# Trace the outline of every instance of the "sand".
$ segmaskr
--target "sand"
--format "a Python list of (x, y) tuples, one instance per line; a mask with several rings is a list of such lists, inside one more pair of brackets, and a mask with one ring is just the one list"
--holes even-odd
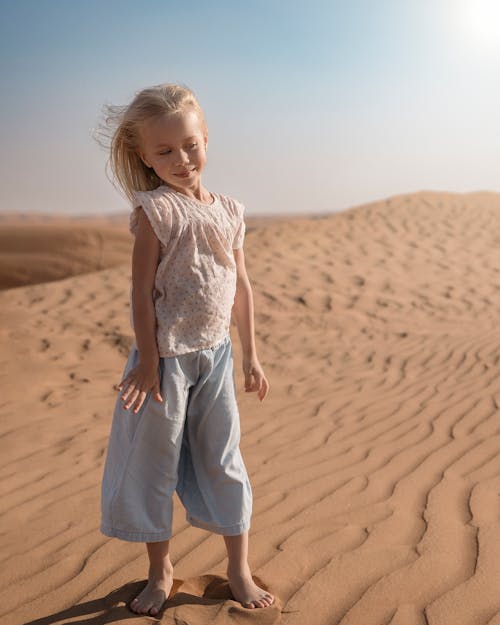
[[(248, 229), (245, 245), (247, 269), (254, 289), (257, 352), (270, 383), (269, 396), (260, 404), (255, 393), (244, 393), (240, 346), (235, 325), (231, 329), (242, 430), (241, 448), (254, 490), (254, 513), (250, 537), (250, 561), (254, 574), (279, 598), (273, 609), (246, 610), (229, 597), (225, 575), (225, 550), (222, 538), (188, 525), (176, 497), (171, 552), (177, 582), (160, 622), (195, 625), (238, 623), (301, 625), (500, 625), (500, 194), (420, 192), (391, 198), (330, 215), (265, 221)], [(148, 562), (144, 545), (107, 538), (99, 532), (100, 483), (116, 391), (132, 339), (128, 304), (131, 240), (125, 221), (105, 224), (101, 220), (44, 221), (43, 246), (38, 223), (11, 218), (0, 221), (2, 283), (5, 289), (21, 277), (25, 285), (0, 291), (1, 426), (0, 617), (1, 625), (71, 623), (151, 623), (160, 619), (131, 614), (125, 605), (146, 583)], [(48, 271), (43, 254), (58, 259)]]

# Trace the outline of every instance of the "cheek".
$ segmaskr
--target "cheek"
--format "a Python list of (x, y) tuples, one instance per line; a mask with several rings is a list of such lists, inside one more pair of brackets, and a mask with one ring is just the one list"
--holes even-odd
[(204, 150), (200, 150), (197, 154), (197, 158), (196, 159), (199, 164), (205, 164), (207, 159), (206, 158), (206, 154)]
[(159, 167), (164, 167), (169, 164), (169, 158), (166, 156), (156, 156), (153, 162), (154, 166)]

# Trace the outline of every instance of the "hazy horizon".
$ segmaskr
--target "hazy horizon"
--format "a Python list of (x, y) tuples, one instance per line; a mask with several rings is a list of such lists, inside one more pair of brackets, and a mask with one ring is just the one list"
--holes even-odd
[(209, 127), (208, 163), (203, 183), (210, 189), (235, 196), (246, 204), (248, 214), (328, 212), (405, 193), (427, 190), (458, 192), (500, 191), (497, 157), (499, 144), (500, 70), (500, 4), (492, 0), (429, 0), (328, 2), (228, 2), (176, 4), (156, 1), (89, 1), (26, 0), (0, 6), (3, 86), (1, 197), (0, 211), (112, 214), (129, 210), (127, 202), (105, 177), (105, 153), (91, 137), (105, 103), (126, 104), (140, 88), (163, 82), (182, 82), (192, 87), (205, 111)]

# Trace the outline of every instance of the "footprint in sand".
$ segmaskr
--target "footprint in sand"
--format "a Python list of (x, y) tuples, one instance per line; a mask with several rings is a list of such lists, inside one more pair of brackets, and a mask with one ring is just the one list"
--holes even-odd
[[(253, 576), (255, 583), (265, 590), (272, 592), (275, 598), (273, 604), (264, 608), (245, 608), (233, 598), (227, 578), (214, 574), (208, 574), (197, 577), (189, 578), (182, 580), (174, 578), (174, 583), (169, 597), (162, 606), (162, 610), (154, 618), (161, 619), (165, 616), (174, 623), (188, 623), (192, 625), (205, 625), (212, 622), (227, 622), (236, 625), (246, 625), (253, 622), (257, 625), (273, 625), (280, 622), (282, 608), (277, 594), (271, 589), (257, 576)], [(141, 582), (140, 586), (135, 583), (130, 601), (145, 587), (145, 582)]]

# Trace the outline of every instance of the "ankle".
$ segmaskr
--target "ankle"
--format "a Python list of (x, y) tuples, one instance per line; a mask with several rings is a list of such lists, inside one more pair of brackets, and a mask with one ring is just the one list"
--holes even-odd
[(250, 573), (250, 569), (249, 565), (247, 561), (240, 562), (228, 563), (227, 572), (228, 576), (235, 577), (247, 577)]
[(166, 559), (160, 567), (153, 567), (150, 563), (149, 570), (149, 578), (151, 579), (160, 580), (170, 578), (173, 576), (173, 566), (169, 559)]

